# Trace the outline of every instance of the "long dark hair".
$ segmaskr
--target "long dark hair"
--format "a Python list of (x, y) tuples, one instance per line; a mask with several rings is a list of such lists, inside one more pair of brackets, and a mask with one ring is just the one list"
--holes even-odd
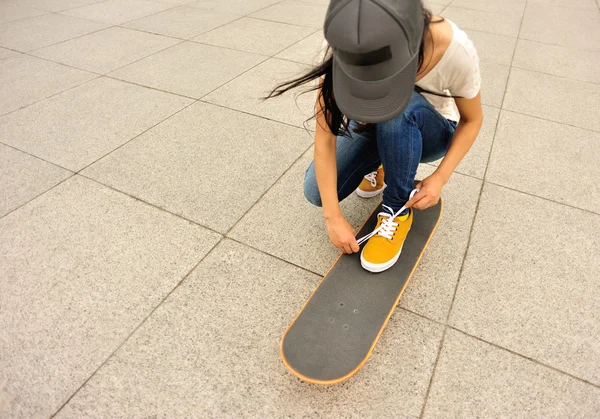
[[(333, 58), (328, 48), (326, 55), (327, 58), (319, 65), (310, 70), (309, 72), (295, 79), (283, 83), (274, 88), (270, 94), (265, 99), (277, 97), (282, 95), (288, 91), (307, 84), (315, 80), (322, 78), (323, 81), (319, 84), (307, 89), (302, 93), (307, 93), (321, 89), (321, 98), (324, 104), (322, 112), (325, 120), (329, 128), (334, 135), (351, 134), (348, 125), (349, 122), (338, 107), (334, 98), (333, 89)], [(429, 24), (442, 22), (445, 19), (437, 20), (432, 22), (432, 12), (421, 3), (424, 22), (423, 34), (420, 47), (418, 53), (418, 72), (423, 72), (430, 64), (423, 66), (424, 56), (424, 45), (426, 36), (431, 33)], [(365, 124), (361, 129), (370, 129), (370, 124)]]

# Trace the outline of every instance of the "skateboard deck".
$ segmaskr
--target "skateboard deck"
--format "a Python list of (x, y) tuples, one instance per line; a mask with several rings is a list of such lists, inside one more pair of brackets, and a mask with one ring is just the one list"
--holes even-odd
[[(442, 211), (442, 200), (435, 206), (415, 213), (413, 224), (404, 244), (400, 258), (394, 266), (382, 273), (371, 273), (361, 267), (360, 252), (350, 255), (342, 254), (334, 264), (306, 302), (301, 311), (288, 327), (281, 341), (280, 352), (285, 366), (295, 375), (304, 381), (316, 384), (335, 384), (349, 378), (359, 370), (369, 357), (419, 262), (438, 224)], [(381, 203), (365, 223), (357, 237), (364, 237), (376, 228), (378, 214), (382, 209)]]

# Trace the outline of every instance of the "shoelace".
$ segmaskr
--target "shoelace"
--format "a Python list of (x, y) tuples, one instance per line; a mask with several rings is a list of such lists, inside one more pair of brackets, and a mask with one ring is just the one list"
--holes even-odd
[(363, 177), (366, 179), (369, 181), (370, 181), (372, 187), (376, 187), (377, 186), (377, 182), (376, 178), (377, 174), (377, 171), (375, 171), (370, 173)]
[[(398, 225), (399, 224), (394, 222), (394, 219), (399, 216), (402, 212), (406, 210), (406, 206), (404, 206), (399, 210), (395, 213), (389, 206), (383, 205), (383, 208), (388, 212), (380, 212), (377, 217), (382, 216), (388, 218), (383, 219), (380, 226), (372, 232), (366, 236), (356, 241), (360, 245), (375, 235), (379, 235), (384, 237), (388, 239), (391, 239)], [(414, 189), (410, 195), (409, 200), (413, 198), (415, 194), (420, 190)]]

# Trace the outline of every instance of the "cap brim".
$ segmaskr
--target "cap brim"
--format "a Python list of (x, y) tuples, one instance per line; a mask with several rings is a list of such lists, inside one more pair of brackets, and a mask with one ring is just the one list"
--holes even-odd
[[(342, 113), (351, 120), (366, 123), (379, 123), (391, 120), (400, 115), (406, 108), (411, 99), (414, 90), (418, 61), (415, 56), (404, 69), (388, 79), (372, 82), (359, 81), (349, 76), (337, 62), (333, 59), (333, 85), (335, 100)], [(388, 93), (378, 99), (365, 99), (370, 97), (372, 89)]]

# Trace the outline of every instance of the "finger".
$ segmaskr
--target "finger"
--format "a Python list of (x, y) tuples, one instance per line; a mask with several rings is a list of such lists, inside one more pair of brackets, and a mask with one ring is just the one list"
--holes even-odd
[(432, 200), (430, 197), (427, 197), (419, 202), (415, 208), (420, 209), (418, 210), (423, 210), (431, 206)]
[(420, 191), (414, 195), (412, 199), (409, 200), (405, 206), (407, 207), (405, 208), (410, 208), (412, 207), (423, 198), (428, 195), (427, 194), (425, 191)]
[(344, 245), (344, 253), (348, 254), (352, 254), (352, 253), (351, 249), (349, 245)]
[(359, 252), (360, 248), (356, 240), (352, 243), (351, 244), (351, 250), (355, 253)]

